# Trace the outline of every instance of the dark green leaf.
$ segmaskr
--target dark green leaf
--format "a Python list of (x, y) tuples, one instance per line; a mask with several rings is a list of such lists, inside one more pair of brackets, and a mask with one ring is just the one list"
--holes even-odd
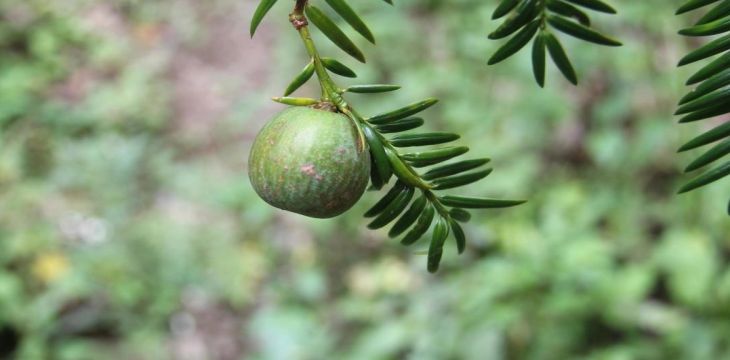
[(425, 208), (427, 204), (427, 200), (425, 196), (426, 195), (422, 195), (412, 203), (410, 207), (396, 222), (390, 230), (388, 234), (391, 238), (397, 237), (410, 227), (419, 217)]
[(357, 77), (356, 73), (348, 67), (339, 61), (332, 58), (328, 58), (324, 57), (326, 58), (321, 58), (322, 63), (327, 69), (336, 74), (342, 76), (346, 77), (353, 78)]
[(425, 100), (411, 104), (402, 108), (391, 111), (383, 114), (378, 115), (366, 120), (373, 124), (383, 124), (392, 121), (399, 120), (418, 113), (423, 111), (429, 108), (438, 102), (438, 99), (430, 98)]
[(432, 273), (435, 273), (438, 269), (443, 253), (443, 248), (445, 241), (449, 234), (449, 227), (447, 221), (443, 218), (439, 216), (436, 223), (432, 236), (432, 239), (429, 247), (427, 263), (427, 270)]
[(427, 188), (427, 186), (403, 161), (398, 155), (395, 151), (385, 147), (386, 154), (390, 162), (391, 167), (400, 180), (411, 186), (419, 188)]
[(709, 23), (703, 24), (680, 30), (679, 34), (687, 36), (707, 36), (720, 34), (730, 30), (730, 18), (726, 18), (724, 19), (720, 19)]
[(369, 125), (363, 125), (362, 127), (364, 135), (369, 146), (371, 155), (376, 167), (376, 173), (379, 179), (372, 181), (374, 186), (377, 184), (387, 184), (393, 173), (383, 144), (378, 134)]
[(713, 3), (718, 1), (720, 0), (690, 0), (685, 3), (677, 10), (676, 15), (677, 15), (697, 9)]
[(730, 0), (725, 0), (716, 6), (708, 12), (701, 18), (697, 21), (697, 25), (701, 24), (705, 24), (722, 18), (730, 15)]
[(432, 205), (427, 204), (425, 208), (421, 214), (416, 224), (404, 237), (401, 241), (401, 244), (408, 246), (416, 242), (423, 236), (430, 226), (434, 217), (435, 211)]
[(695, 138), (688, 142), (679, 149), (679, 152), (681, 152), (693, 149), (716, 141), (722, 139), (726, 137), (730, 137), (730, 121), (728, 121), (723, 124), (718, 126)]
[(463, 209), (459, 208), (452, 208), (449, 212), (450, 216), (454, 219), (460, 222), (468, 222), (471, 218), (471, 214), (467, 211)]
[(468, 152), (469, 148), (467, 147), (462, 146), (458, 147), (448, 147), (432, 150), (421, 152), (403, 154), (402, 158), (410, 162), (415, 167), (422, 167), (432, 165), (450, 159)]
[(729, 138), (709, 150), (686, 167), (685, 172), (693, 171), (705, 166), (729, 154), (730, 154), (730, 138)]
[(722, 165), (721, 165), (694, 179), (689, 182), (680, 189), (678, 193), (685, 193), (709, 184), (722, 178), (730, 175), (730, 161), (729, 161)]
[(568, 57), (558, 39), (552, 34), (548, 32), (543, 32), (544, 40), (551, 57), (558, 68), (569, 81), (575, 85), (578, 83), (577, 77)]
[(370, 163), (371, 162), (370, 172), (371, 186), (367, 190), (380, 190), (385, 184), (378, 171), (377, 166), (375, 162), (375, 158), (371, 155)]
[(389, 140), (393, 146), (400, 147), (425, 146), (441, 144), (451, 142), (460, 138), (458, 134), (434, 132), (434, 133), (409, 134), (396, 136)]
[(730, 88), (727, 88), (711, 93), (692, 101), (680, 107), (674, 114), (677, 115), (684, 114), (705, 109), (709, 106), (720, 104), (730, 104)]
[(720, 102), (700, 110), (691, 113), (685, 116), (678, 121), (681, 123), (685, 123), (709, 118), (725, 114), (730, 112), (730, 102)]
[(406, 185), (401, 181), (397, 181), (394, 185), (383, 198), (382, 198), (372, 207), (364, 214), (364, 217), (372, 217), (377, 215), (381, 213), (398, 195), (406, 189)]
[(690, 77), (686, 84), (688, 85), (692, 85), (706, 80), (713, 76), (718, 74), (730, 68), (730, 52), (723, 55), (701, 69)]
[(730, 35), (727, 35), (712, 41), (701, 47), (693, 51), (684, 57), (679, 61), (678, 66), (682, 66), (688, 64), (716, 55), (730, 49)]
[(525, 203), (525, 201), (509, 200), (501, 200), (485, 198), (446, 195), (440, 198), (440, 200), (445, 206), (456, 207), (471, 209), (482, 208), (486, 209), (493, 208), (502, 208), (516, 206)]
[(433, 181), (433, 190), (444, 190), (462, 186), (470, 184), (480, 180), (488, 176), (494, 169), (488, 169), (486, 170), (470, 173), (442, 178)]
[(621, 46), (621, 43), (580, 24), (565, 19), (565, 18), (558, 16), (550, 15), (548, 18), (549, 23), (555, 28), (562, 32), (575, 37), (581, 39), (601, 45), (612, 46)]
[(449, 176), (454, 175), (477, 168), (486, 164), (490, 162), (490, 159), (486, 158), (482, 158), (480, 159), (466, 160), (450, 164), (443, 165), (432, 169), (421, 176), (425, 180), (432, 180)]
[(412, 118), (408, 118), (395, 121), (375, 126), (382, 133), (395, 133), (402, 132), (414, 129), (419, 127), (423, 125), (425, 121), (421, 118), (416, 117)]
[(466, 238), (463, 230), (459, 224), (454, 220), (450, 218), (449, 223), (451, 231), (454, 236), (457, 247), (457, 251), (460, 255), (465, 250), (466, 242)]
[(377, 229), (386, 225), (399, 216), (408, 205), (414, 194), (415, 189), (411, 187), (407, 187), (406, 190), (401, 192), (372, 222), (366, 226), (370, 229)]
[(250, 36), (253, 37), (259, 25), (265, 16), (277, 1), (278, 0), (261, 0), (254, 13), (250, 26)]
[(597, 11), (611, 14), (615, 14), (616, 10), (609, 5), (602, 1), (598, 0), (565, 0), (565, 1)]
[(533, 43), (532, 54), (532, 61), (533, 73), (536, 81), (540, 87), (544, 87), (545, 80), (546, 58), (545, 40), (541, 31), (535, 38)]
[(730, 85), (730, 68), (720, 73), (703, 82), (696, 88), (681, 99), (680, 104), (681, 105), (703, 96), (711, 92), (721, 88), (725, 86)]
[(523, 0), (518, 6), (513, 15), (509, 17), (493, 32), (488, 35), (489, 39), (500, 39), (509, 36), (533, 20), (539, 14), (538, 4), (538, 0)]
[(367, 26), (352, 8), (343, 0), (325, 0), (330, 6), (333, 9), (354, 29), (370, 42), (374, 44), (375, 42), (374, 37), (371, 32)]
[(348, 87), (345, 91), (353, 93), (378, 93), (389, 92), (397, 90), (401, 88), (400, 86), (396, 85), (374, 84), (372, 85), (357, 85)]
[(365, 63), (365, 58), (361, 51), (357, 47), (332, 20), (328, 17), (318, 8), (312, 5), (308, 5), (305, 9), (305, 12), (310, 21), (326, 36), (336, 45), (341, 49), (359, 61)]
[(496, 51), (494, 55), (488, 60), (488, 65), (493, 65), (500, 62), (514, 54), (524, 47), (534, 36), (538, 29), (541, 23), (540, 20), (534, 20), (526, 26)]
[(552, 11), (556, 13), (567, 17), (571, 17), (575, 19), (580, 23), (585, 26), (590, 26), (591, 22), (589, 17), (586, 13), (572, 5), (569, 4), (563, 1), (555, 0), (557, 1), (547, 1), (547, 8)]
[(288, 86), (285, 91), (284, 96), (288, 96), (298, 89), (310, 79), (314, 73), (314, 64), (311, 60), (304, 68), (293, 80)]
[(492, 15), (492, 19), (495, 20), (505, 16), (517, 6), (520, 0), (502, 0), (495, 10)]

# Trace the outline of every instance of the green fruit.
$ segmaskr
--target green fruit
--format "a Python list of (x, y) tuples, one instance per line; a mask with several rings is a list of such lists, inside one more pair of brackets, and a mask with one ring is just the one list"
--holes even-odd
[(368, 182), (370, 170), (370, 155), (355, 124), (347, 117), (342, 114), (305, 107), (292, 107), (281, 112), (263, 128), (254, 141), (249, 158), (249, 177), (255, 190), (261, 198), (274, 207), (317, 218), (328, 218), (336, 216), (351, 208), (359, 199), (364, 192)]

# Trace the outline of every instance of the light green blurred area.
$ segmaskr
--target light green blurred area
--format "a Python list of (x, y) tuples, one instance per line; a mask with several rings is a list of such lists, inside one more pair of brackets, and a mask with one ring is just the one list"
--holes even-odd
[[(696, 154), (676, 155), (678, 146), (708, 125), (677, 125), (672, 113), (691, 68), (676, 70), (674, 64), (692, 45), (675, 34), (692, 19), (672, 16), (679, 0), (613, 1), (619, 16), (594, 16), (595, 25), (623, 40), (625, 47), (610, 49), (563, 39), (582, 81), (573, 88), (551, 67), (546, 90), (534, 85), (527, 52), (489, 68), (485, 59), (500, 45), (485, 38), (498, 24), (489, 20), (495, 1), (459, 0), (397, 0), (394, 8), (379, 1), (353, 1), (376, 35), (378, 47), (357, 39), (369, 61), (362, 66), (315, 34), (321, 53), (343, 60), (360, 74), (357, 80), (336, 79), (340, 84), (397, 83), (404, 89), (390, 95), (352, 95), (348, 99), (364, 114), (374, 114), (434, 95), (442, 102), (426, 114), (429, 129), (457, 131), (476, 155), (493, 157), (495, 174), (465, 190), (468, 194), (529, 200), (528, 204), (509, 210), (477, 212), (465, 229), (469, 242), (466, 253), (457, 257), (454, 244), (448, 244), (441, 272), (432, 276), (425, 271), (424, 241), (406, 249), (382, 232), (369, 232), (361, 215), (381, 194), (369, 193), (346, 215), (330, 220), (312, 220), (270, 208), (254, 194), (246, 174), (248, 149), (255, 134), (281, 106), (271, 102), (308, 60), (286, 18), (289, 4), (285, 0), (274, 8), (253, 40), (248, 38), (248, 20), (257, 3), (252, 0), (118, 0), (0, 0), (0, 358), (45, 359), (720, 359), (730, 357), (730, 223), (727, 216), (727, 180), (686, 195), (674, 196), (682, 177), (679, 170)], [(312, 83), (296, 94), (316, 97), (317, 87)]]

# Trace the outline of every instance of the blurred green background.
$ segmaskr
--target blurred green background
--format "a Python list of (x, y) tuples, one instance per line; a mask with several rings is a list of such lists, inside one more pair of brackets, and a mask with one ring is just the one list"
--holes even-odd
[[(486, 58), (500, 45), (485, 38), (498, 24), (488, 20), (496, 0), (397, 0), (394, 8), (379, 1), (355, 1), (378, 38), (378, 47), (360, 42), (369, 62), (357, 65), (316, 34), (321, 53), (341, 59), (360, 73), (359, 81), (336, 79), (342, 84), (386, 82), (403, 85), (403, 90), (391, 95), (349, 97), (364, 114), (373, 114), (434, 95), (443, 101), (426, 114), (429, 128), (459, 131), (476, 156), (492, 156), (496, 170), (488, 180), (468, 187), (469, 194), (529, 199), (530, 203), (510, 210), (477, 212), (465, 229), (470, 245), (461, 257), (450, 243), (438, 274), (427, 274), (421, 244), (405, 249), (383, 232), (369, 232), (361, 215), (380, 195), (370, 192), (346, 215), (330, 220), (313, 220), (270, 208), (254, 194), (246, 174), (248, 149), (255, 134), (281, 106), (271, 102), (306, 62), (306, 55), (286, 19), (290, 4), (279, 2), (252, 41), (248, 36), (248, 23), (256, 0), (0, 0), (0, 358), (48, 359), (730, 359), (730, 223), (726, 214), (728, 181), (682, 196), (673, 195), (682, 179), (679, 171), (694, 154), (676, 155), (676, 147), (711, 124), (677, 126), (671, 112), (693, 67), (677, 70), (673, 65), (693, 44), (675, 34), (693, 19), (672, 16), (680, 0), (611, 1), (620, 11), (619, 16), (595, 16), (596, 25), (623, 40), (625, 47), (611, 50), (563, 38), (582, 80), (573, 88), (552, 68), (544, 91), (533, 83), (527, 51), (498, 66), (486, 67)], [(317, 94), (312, 83), (298, 94)]]

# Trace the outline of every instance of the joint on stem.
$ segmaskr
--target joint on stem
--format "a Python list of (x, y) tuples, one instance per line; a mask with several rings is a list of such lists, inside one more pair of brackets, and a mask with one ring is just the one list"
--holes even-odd
[(301, 28), (308, 26), (308, 21), (304, 15), (303, 13), (299, 13), (295, 11), (289, 15), (289, 21), (298, 32)]

